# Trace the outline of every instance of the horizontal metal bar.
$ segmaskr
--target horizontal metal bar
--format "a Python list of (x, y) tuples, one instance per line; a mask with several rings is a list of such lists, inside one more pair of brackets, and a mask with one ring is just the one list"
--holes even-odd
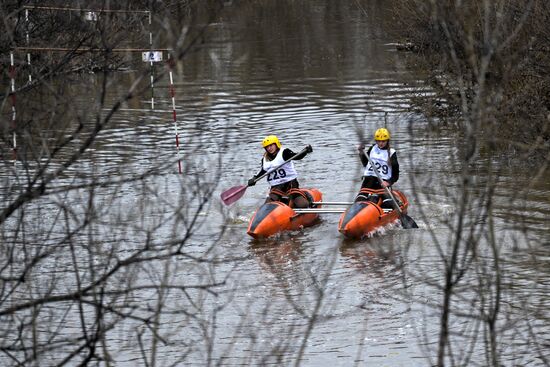
[(151, 12), (147, 10), (122, 10), (100, 9), (92, 9), (76, 8), (66, 7), (44, 6), (33, 6), (25, 5), (21, 8), (31, 10), (48, 10), (71, 11), (87, 12), (110, 13), (141, 13), (148, 14)]
[(27, 47), (24, 46), (20, 47), (13, 47), (14, 50), (25, 51), (43, 51), (66, 52), (73, 51), (78, 53), (87, 52), (140, 52), (163, 51), (173, 51), (169, 48), (157, 48), (153, 49), (149, 48), (127, 48), (111, 49), (93, 48), (85, 47), (73, 48), (51, 47)]
[[(329, 205), (327, 206), (336, 205), (351, 205), (355, 203), (353, 202), (314, 202), (311, 204), (318, 205)], [(387, 208), (382, 208), (382, 210), (386, 213), (393, 211), (395, 209)], [(338, 209), (336, 210), (341, 210), (339, 209)], [(312, 209), (314, 209), (313, 207)], [(321, 207), (320, 209), (322, 209)]]
[(335, 208), (331, 209), (317, 208), (296, 208), (292, 210), (298, 214), (319, 213), (341, 213), (345, 212), (348, 208)]
[[(345, 212), (348, 208), (297, 208), (293, 209), (293, 211), (298, 214), (319, 213), (317, 214), (328, 213), (341, 213)], [(384, 209), (382, 209), (384, 213), (388, 213), (394, 210), (395, 209), (382, 208)]]
[(351, 205), (354, 203), (352, 202), (324, 202), (320, 201), (322, 202), (314, 202), (311, 204), (318, 205)]

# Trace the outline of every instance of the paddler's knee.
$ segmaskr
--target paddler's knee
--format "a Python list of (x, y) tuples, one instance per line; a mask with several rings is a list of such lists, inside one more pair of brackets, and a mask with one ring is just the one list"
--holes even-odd
[(370, 194), (367, 200), (367, 201), (371, 202), (375, 204), (379, 204), (379, 200), (380, 198), (378, 194)]
[(292, 206), (296, 208), (308, 208), (310, 205), (309, 201), (301, 196), (299, 196), (292, 199)]
[(313, 198), (311, 195), (307, 190), (296, 189), (292, 189), (289, 191), (289, 195), (291, 198), (291, 206), (297, 208), (307, 208), (311, 206), (313, 202)]
[(367, 202), (371, 202), (375, 204), (379, 204), (380, 196), (377, 194), (360, 193), (356, 196), (355, 201), (356, 202), (362, 202), (366, 201)]
[(382, 202), (381, 207), (384, 209), (394, 209), (395, 205), (393, 200), (390, 198), (385, 198)]

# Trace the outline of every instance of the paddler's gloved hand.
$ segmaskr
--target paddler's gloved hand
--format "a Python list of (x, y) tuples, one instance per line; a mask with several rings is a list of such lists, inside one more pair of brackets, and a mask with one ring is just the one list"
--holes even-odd
[(363, 153), (365, 148), (365, 145), (363, 144), (359, 144), (357, 147), (357, 149), (359, 153)]
[(305, 149), (307, 153), (309, 153), (313, 152), (312, 146), (311, 145), (307, 145)]
[(254, 186), (256, 183), (256, 177), (253, 177), (249, 179), (248, 182), (248, 186)]

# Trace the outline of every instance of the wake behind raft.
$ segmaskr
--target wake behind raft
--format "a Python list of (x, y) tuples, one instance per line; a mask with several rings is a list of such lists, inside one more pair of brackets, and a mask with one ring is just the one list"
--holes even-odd
[[(338, 229), (346, 238), (355, 239), (362, 239), (377, 230), (401, 219), (402, 224), (404, 228), (417, 228), (416, 224), (411, 227), (404, 218), (412, 220), (406, 215), (409, 203), (405, 195), (397, 190), (392, 190), (394, 198), (397, 202), (398, 209), (393, 201), (384, 197), (384, 190), (373, 190), (363, 189), (369, 200), (353, 202), (322, 202), (322, 193), (316, 189), (303, 189), (308, 191), (314, 200), (312, 208), (293, 208), (281, 202), (272, 201), (264, 204), (253, 214), (246, 233), (255, 238), (265, 238), (284, 231), (295, 230), (314, 225), (318, 220), (319, 214), (334, 213), (341, 213)], [(331, 206), (335, 205), (342, 206), (346, 204), (347, 208), (324, 208), (323, 205)]]

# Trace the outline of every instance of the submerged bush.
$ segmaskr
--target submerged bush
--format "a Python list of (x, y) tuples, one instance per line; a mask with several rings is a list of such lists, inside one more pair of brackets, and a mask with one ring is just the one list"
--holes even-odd
[(550, 3), (544, 0), (533, 0), (528, 2), (517, 0), (477, 1), (473, 0), (453, 1), (402, 0), (393, 6), (397, 36), (411, 53), (409, 66), (418, 68), (427, 73), (426, 79), (434, 88), (438, 95), (420, 98), (415, 101), (427, 115), (435, 117), (440, 121), (457, 121), (460, 129), (475, 129), (489, 148), (519, 153), (527, 157), (547, 156), (550, 144), (550, 30), (547, 26), (550, 22)]

